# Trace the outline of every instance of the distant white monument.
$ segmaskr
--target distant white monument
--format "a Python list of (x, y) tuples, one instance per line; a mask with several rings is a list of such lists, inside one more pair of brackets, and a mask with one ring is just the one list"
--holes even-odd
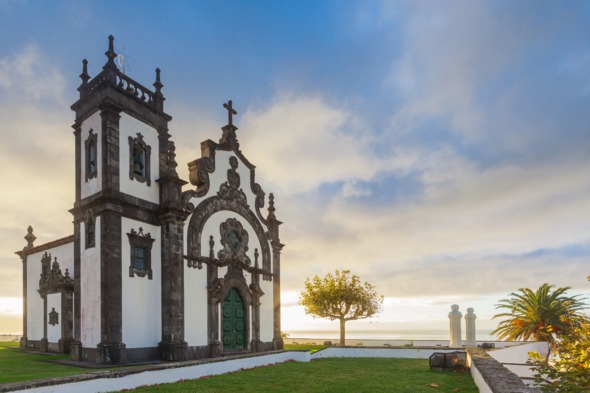
[(474, 308), (468, 308), (467, 313), (464, 318), (466, 323), (466, 346), (473, 347), (477, 346), (476, 339), (476, 332), (475, 321), (477, 317), (474, 313)]
[(450, 322), (450, 339), (449, 348), (462, 348), (461, 333), (461, 322), (462, 314), (459, 310), (459, 305), (455, 304), (451, 306), (452, 311), (448, 315)]

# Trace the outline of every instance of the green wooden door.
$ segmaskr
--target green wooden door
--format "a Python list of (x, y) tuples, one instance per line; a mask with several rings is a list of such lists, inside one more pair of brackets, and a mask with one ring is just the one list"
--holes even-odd
[(246, 348), (245, 343), (245, 309), (243, 300), (236, 288), (232, 288), (224, 300), (223, 309), (223, 349), (228, 350), (242, 349)]

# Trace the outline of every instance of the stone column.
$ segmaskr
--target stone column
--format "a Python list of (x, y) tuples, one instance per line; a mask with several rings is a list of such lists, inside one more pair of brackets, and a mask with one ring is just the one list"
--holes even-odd
[(456, 304), (451, 306), (452, 311), (448, 315), (450, 322), (450, 339), (449, 348), (462, 348), (461, 335), (461, 323), (462, 313), (458, 311), (460, 307)]
[(477, 345), (476, 340), (476, 331), (475, 322), (476, 316), (473, 308), (468, 308), (467, 313), (464, 317), (466, 322), (466, 346), (470, 347), (474, 347)]

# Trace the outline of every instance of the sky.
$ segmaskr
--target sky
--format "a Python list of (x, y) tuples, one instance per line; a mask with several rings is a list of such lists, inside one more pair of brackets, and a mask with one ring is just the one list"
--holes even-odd
[(283, 330), (337, 329), (337, 323), (308, 317), (297, 303), (306, 278), (348, 268), (385, 295), (384, 310), (372, 320), (349, 322), (348, 330), (446, 328), (451, 304), (475, 308), (478, 328), (495, 328), (495, 303), (522, 287), (537, 289), (543, 283), (572, 287), (568, 294), (590, 294), (590, 154), (590, 3), (585, 1), (271, 1), (54, 1), (0, 0), (0, 211), (0, 332), (21, 332), (22, 263), (14, 253), (25, 246), (26, 227), (33, 226), (38, 245), (73, 233), (71, 210), (74, 200), (74, 114), (68, 107), (77, 100), (83, 59), (88, 59), (89, 75), (97, 75), (106, 61), (107, 37), (112, 34), (126, 74), (150, 88), (160, 67), (166, 112), (174, 118), (168, 127), (177, 147), (178, 175), (188, 180), (187, 163), (200, 157), (200, 141), (219, 138), (228, 115), (221, 105), (231, 99), (238, 114), (234, 119), (242, 152), (256, 167), (256, 178), (266, 193), (274, 192), (283, 248), (281, 272)]

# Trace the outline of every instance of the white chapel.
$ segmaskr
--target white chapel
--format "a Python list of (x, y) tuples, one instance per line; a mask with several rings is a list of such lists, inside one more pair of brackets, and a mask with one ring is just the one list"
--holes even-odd
[(208, 139), (201, 143), (201, 156), (188, 164), (190, 185), (178, 176), (174, 143), (167, 127), (172, 118), (165, 111), (160, 72), (157, 68), (152, 91), (120, 71), (115, 62), (114, 38), (110, 35), (106, 62), (99, 74), (91, 79), (84, 59), (78, 100), (70, 107), (75, 113), (74, 131), (75, 147), (75, 192), (73, 208), (73, 235), (37, 246), (33, 230), (29, 226), (25, 248), (17, 252), (23, 265), (23, 336), (20, 347), (52, 352), (69, 353), (72, 360), (111, 364), (156, 360), (177, 361), (283, 349), (280, 327), (280, 256), (283, 246), (279, 238), (279, 222), (276, 217), (273, 194), (267, 195), (256, 181), (255, 167), (240, 150), (232, 117), (237, 114), (230, 101), (223, 105), (229, 117), (218, 143)]

